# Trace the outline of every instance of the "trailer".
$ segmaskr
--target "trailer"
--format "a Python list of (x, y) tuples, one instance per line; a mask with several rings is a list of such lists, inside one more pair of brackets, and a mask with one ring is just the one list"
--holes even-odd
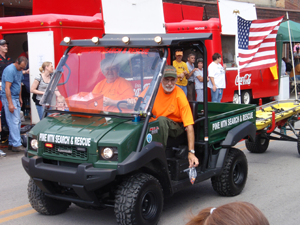
[[(250, 152), (255, 153), (264, 153), (268, 148), (270, 140), (282, 141), (286, 141), (297, 142), (297, 150), (300, 155), (300, 132), (297, 133), (298, 129), (295, 128), (295, 122), (299, 121), (300, 105), (299, 101), (295, 100), (279, 100), (281, 101), (276, 101), (263, 105), (256, 107), (256, 127), (257, 129), (255, 141), (251, 140), (245, 140), (246, 147)], [(294, 136), (287, 135), (287, 131), (292, 131)], [(279, 129), (279, 131), (274, 129)]]

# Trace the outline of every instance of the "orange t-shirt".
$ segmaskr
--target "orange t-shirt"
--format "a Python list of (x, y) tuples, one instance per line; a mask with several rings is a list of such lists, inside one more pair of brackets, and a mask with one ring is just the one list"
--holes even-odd
[(168, 118), (176, 122), (183, 122), (184, 127), (187, 127), (188, 125), (192, 125), (195, 123), (194, 122), (190, 106), (186, 96), (182, 89), (176, 86), (175, 87), (175, 88), (171, 94), (165, 94), (161, 83), (159, 87), (159, 88), (154, 104), (152, 111), (153, 115), (157, 117), (151, 118), (150, 122), (155, 121), (158, 117), (163, 116)]
[[(97, 94), (103, 94), (103, 96), (107, 97), (113, 100), (121, 100), (119, 101), (129, 98), (134, 98), (134, 94), (133, 89), (130, 83), (126, 80), (123, 78), (119, 77), (112, 83), (107, 83), (105, 79), (99, 82), (95, 87), (92, 92), (92, 93)], [(118, 111), (117, 107), (113, 106), (107, 106), (102, 110), (107, 111)]]

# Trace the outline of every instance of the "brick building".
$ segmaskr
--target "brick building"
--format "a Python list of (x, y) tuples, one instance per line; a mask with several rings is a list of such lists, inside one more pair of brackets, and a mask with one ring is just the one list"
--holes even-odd
[[(242, 0), (238, 0), (241, 2), (245, 2), (254, 3), (256, 6), (257, 15), (257, 19), (265, 19), (279, 17), (284, 15), (284, 22), (286, 19), (286, 12), (288, 12), (290, 19), (296, 22), (300, 22), (300, 0), (277, 0), (279, 1), (271, 0), (248, 0), (244, 1)], [(198, 0), (162, 0), (165, 2), (184, 4), (199, 6), (204, 6), (204, 10), (203, 19), (205, 20), (211, 18), (219, 18), (217, 4), (217, 0), (206, 1)]]

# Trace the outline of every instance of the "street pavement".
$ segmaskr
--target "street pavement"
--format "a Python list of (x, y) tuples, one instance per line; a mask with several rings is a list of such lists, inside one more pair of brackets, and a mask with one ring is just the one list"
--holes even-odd
[[(220, 196), (213, 190), (210, 180), (201, 183), (179, 192), (170, 198), (165, 199), (164, 208), (159, 224), (164, 225), (170, 224), (175, 225), (186, 224), (191, 213), (197, 214), (201, 209), (208, 207), (216, 207), (230, 202), (239, 201), (243, 201), (250, 202), (257, 206), (267, 217), (271, 225), (299, 225), (300, 215), (298, 208), (300, 197), (299, 193), (300, 185), (300, 180), (297, 174), (300, 169), (300, 158), (297, 149), (297, 142), (271, 141), (268, 150), (263, 154), (255, 154), (248, 152), (243, 142), (238, 143), (235, 147), (243, 150), (246, 155), (248, 162), (248, 179), (245, 187), (243, 191), (240, 195), (233, 197), (224, 197)], [(22, 167), (21, 162), (22, 153), (14, 153), (4, 148), (3, 150), (7, 153), (6, 157), (0, 159), (0, 224), (19, 225), (33, 225), (37, 224), (50, 225), (56, 224), (65, 225), (97, 224), (98, 225), (116, 225), (113, 208), (109, 208), (101, 211), (81, 209), (73, 204), (70, 207), (64, 214), (53, 216), (45, 216), (38, 213), (32, 209), (28, 201), (27, 194), (27, 186), (29, 178)], [(288, 135), (292, 135), (292, 131), (288, 131)], [(299, 128), (300, 124), (296, 123), (296, 127)]]

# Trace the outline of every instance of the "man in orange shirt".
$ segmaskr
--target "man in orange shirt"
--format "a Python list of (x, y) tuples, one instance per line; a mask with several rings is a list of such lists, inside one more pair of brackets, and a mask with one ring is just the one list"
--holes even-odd
[(166, 147), (167, 143), (168, 136), (175, 137), (181, 135), (184, 131), (181, 125), (181, 122), (186, 129), (188, 140), (188, 145), (189, 151), (188, 156), (190, 168), (191, 166), (197, 167), (199, 164), (198, 158), (195, 156), (194, 145), (195, 139), (193, 126), (194, 122), (190, 106), (185, 94), (182, 89), (176, 86), (177, 79), (177, 75), (176, 68), (172, 66), (166, 66), (164, 73), (153, 107), (152, 114), (156, 117), (151, 119), (151, 121), (158, 120), (160, 125), (160, 129), (162, 136), (163, 141), (163, 145)]
[(120, 101), (125, 100), (129, 98), (133, 98), (134, 96), (133, 88), (129, 82), (123, 78), (118, 76), (119, 72), (119, 65), (109, 58), (106, 58), (101, 61), (101, 70), (105, 77), (105, 79), (99, 82), (94, 88), (92, 92), (94, 94), (103, 94), (103, 110), (111, 112), (118, 112), (117, 103)]

